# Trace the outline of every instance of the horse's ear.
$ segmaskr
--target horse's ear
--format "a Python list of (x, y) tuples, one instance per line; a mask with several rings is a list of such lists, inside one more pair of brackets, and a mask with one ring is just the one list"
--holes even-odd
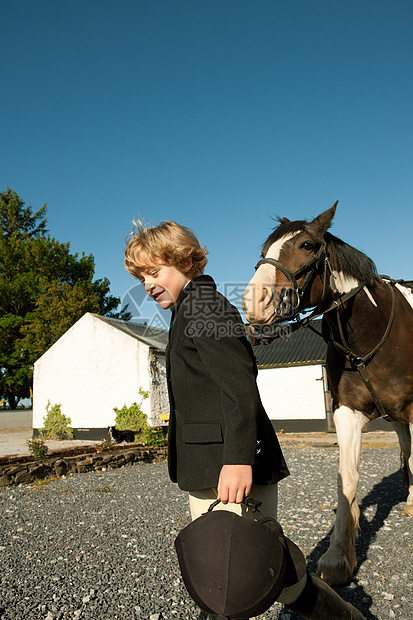
[(336, 209), (338, 202), (337, 200), (332, 207), (321, 214), (311, 222), (311, 225), (323, 235), (327, 231), (331, 224), (331, 222), (335, 214)]
[(281, 224), (285, 224), (290, 223), (290, 220), (288, 218), (284, 217), (282, 217), (280, 221)]

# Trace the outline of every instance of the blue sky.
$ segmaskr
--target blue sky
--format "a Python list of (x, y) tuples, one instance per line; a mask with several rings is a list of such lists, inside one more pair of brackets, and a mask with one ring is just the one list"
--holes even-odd
[(2, 41), (0, 123), (0, 188), (12, 187), (35, 211), (47, 202), (50, 234), (61, 242), (70, 241), (72, 252), (94, 254), (97, 278), (108, 277), (112, 294), (122, 298), (135, 283), (123, 268), (124, 241), (134, 217), (140, 216), (154, 223), (170, 218), (192, 228), (211, 253), (207, 270), (222, 286), (233, 283), (246, 284), (252, 275), (262, 244), (275, 224), (271, 218), (278, 215), (310, 220), (339, 200), (332, 233), (371, 256), (380, 273), (413, 280), (413, 120), (413, 3), (409, 0), (145, 0), (35, 0), (1, 0)]

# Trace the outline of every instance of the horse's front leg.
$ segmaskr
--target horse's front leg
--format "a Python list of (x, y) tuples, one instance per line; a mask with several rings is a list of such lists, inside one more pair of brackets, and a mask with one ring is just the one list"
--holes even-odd
[(408, 495), (406, 505), (403, 512), (406, 516), (413, 516), (413, 439), (413, 424), (402, 423), (398, 422), (392, 422), (392, 426), (397, 433), (401, 450), (405, 461), (405, 466), (406, 482), (408, 489)]
[(341, 406), (334, 412), (334, 419), (340, 451), (340, 461), (338, 477), (338, 504), (335, 524), (330, 539), (330, 545), (328, 551), (319, 559), (318, 574), (331, 585), (343, 585), (350, 580), (357, 562), (355, 551), (355, 539), (358, 528), (360, 510), (355, 498), (359, 479), (358, 468), (360, 462), (361, 442), (361, 432), (367, 421), (366, 417), (360, 412), (354, 411), (345, 406)]

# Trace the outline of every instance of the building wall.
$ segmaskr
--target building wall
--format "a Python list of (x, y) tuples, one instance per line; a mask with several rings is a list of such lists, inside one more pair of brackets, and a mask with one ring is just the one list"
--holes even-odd
[(263, 369), (259, 369), (257, 381), (262, 401), (270, 419), (275, 420), (295, 420), (299, 421), (308, 420), (326, 420), (326, 414), (322, 365), (306, 365), (293, 367)]
[[(86, 314), (35, 363), (33, 393), (33, 429), (42, 428), (48, 400), (53, 404), (61, 404), (63, 413), (71, 418), (71, 426), (75, 429), (104, 429), (114, 424), (115, 414), (114, 407), (121, 408), (124, 404), (129, 405), (140, 400), (138, 389), (150, 390), (149, 347), (145, 344), (113, 327), (92, 314)], [(150, 416), (150, 398), (143, 402), (142, 409)]]
[(151, 421), (152, 425), (157, 426), (165, 424), (165, 420), (161, 420), (160, 415), (169, 415), (169, 400), (167, 387), (166, 368), (166, 361), (164, 356), (152, 354), (150, 363), (152, 387), (151, 400)]

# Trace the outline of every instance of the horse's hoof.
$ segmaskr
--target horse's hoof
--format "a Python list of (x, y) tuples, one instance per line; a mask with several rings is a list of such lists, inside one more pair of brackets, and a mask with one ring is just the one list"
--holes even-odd
[(338, 572), (334, 570), (318, 570), (316, 574), (322, 579), (328, 583), (331, 587), (346, 586), (350, 581), (351, 577), (344, 577)]
[(333, 562), (331, 557), (329, 558), (322, 556), (319, 561), (317, 573), (315, 573), (331, 586), (343, 586), (348, 584), (351, 580), (354, 570), (346, 558), (342, 558), (342, 560)]
[(412, 515), (413, 517), (413, 503), (409, 503), (408, 505), (407, 503), (403, 510), (403, 515), (411, 517)]

